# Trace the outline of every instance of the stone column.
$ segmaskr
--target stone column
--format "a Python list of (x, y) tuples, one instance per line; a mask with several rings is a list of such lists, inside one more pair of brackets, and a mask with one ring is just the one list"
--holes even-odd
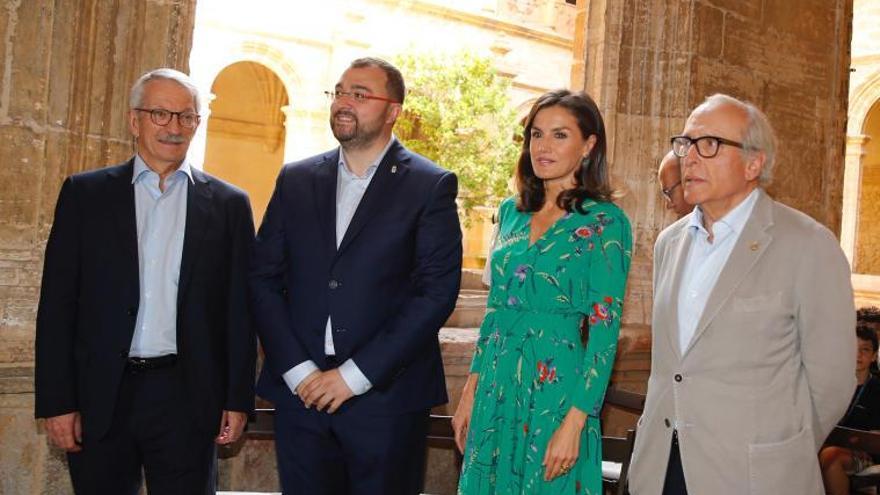
[(860, 191), (862, 179), (862, 161), (865, 155), (865, 145), (871, 140), (868, 135), (846, 136), (845, 170), (843, 184), (843, 197), (841, 230), (840, 235), (842, 247), (852, 268), (855, 262), (857, 235), (859, 220)]
[(133, 150), (127, 128), (128, 88), (141, 73), (150, 68), (167, 65), (186, 71), (193, 27), (196, 0), (141, 0), (134, 2), (107, 0), (54, 1), (50, 0), (6, 0), (0, 10), (0, 178), (0, 387), (0, 469), (7, 475), (0, 477), (0, 493), (20, 494), (41, 493), (63, 494), (71, 492), (60, 452), (49, 450), (33, 416), (33, 352), (34, 324), (46, 237), (52, 222), (55, 202), (63, 178), (71, 173), (119, 162), (131, 155)]
[[(751, 101), (766, 112), (778, 135), (780, 146), (774, 181), (769, 188), (771, 195), (819, 220), (834, 231), (839, 233), (844, 173), (844, 148), (852, 0), (832, 0), (801, 5), (793, 11), (786, 2), (691, 0), (638, 0), (632, 1), (590, 0), (579, 19), (574, 50), (583, 52), (584, 64), (575, 63), (571, 82), (591, 94), (602, 109), (609, 135), (609, 160), (615, 182), (627, 195), (620, 201), (632, 221), (635, 242), (617, 364), (613, 380), (629, 389), (644, 391), (649, 368), (652, 259), (652, 247), (658, 233), (668, 224), (655, 178), (657, 162), (669, 148), (668, 137), (680, 131), (691, 109), (712, 93), (722, 92)], [(623, 422), (609, 421), (612, 432), (632, 421), (634, 416)]]

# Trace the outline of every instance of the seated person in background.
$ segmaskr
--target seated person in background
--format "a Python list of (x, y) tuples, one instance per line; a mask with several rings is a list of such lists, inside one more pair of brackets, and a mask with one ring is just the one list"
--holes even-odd
[[(880, 430), (880, 369), (877, 364), (878, 338), (874, 330), (860, 322), (856, 329), (857, 339), (857, 350), (856, 373), (858, 384), (848, 410), (838, 425), (861, 430)], [(864, 452), (836, 446), (827, 446), (820, 451), (819, 456), (826, 493), (846, 495), (850, 493), (849, 474), (857, 473), (874, 464), (880, 462), (880, 458), (872, 457)]]

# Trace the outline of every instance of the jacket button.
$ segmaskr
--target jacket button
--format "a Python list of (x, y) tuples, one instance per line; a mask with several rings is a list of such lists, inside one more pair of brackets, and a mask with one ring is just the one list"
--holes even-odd
[(345, 328), (337, 328), (336, 331), (338, 333), (343, 333), (347, 331)]
[(677, 382), (681, 382), (682, 380), (682, 376), (680, 374), (676, 374), (674, 377), (674, 380)]
[(671, 426), (671, 423), (669, 419), (668, 418), (664, 418), (664, 423), (667, 428)]
[(137, 313), (135, 308), (130, 308), (132, 307), (128, 308), (126, 312), (128, 316), (136, 316)]
[(120, 349), (119, 356), (124, 359), (128, 358), (129, 351), (125, 349), (121, 350)]
[(328, 285), (331, 290), (337, 289), (337, 288), (341, 286), (341, 284), (336, 280), (330, 280)]

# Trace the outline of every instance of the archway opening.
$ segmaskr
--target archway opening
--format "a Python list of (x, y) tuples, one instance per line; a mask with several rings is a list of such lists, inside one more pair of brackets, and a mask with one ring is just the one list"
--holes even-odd
[(859, 202), (859, 209), (855, 266), (855, 273), (875, 275), (880, 275), (880, 99), (873, 105), (866, 116), (862, 133), (867, 139), (863, 148), (863, 152)]
[(281, 80), (273, 71), (258, 63), (248, 61), (235, 63), (223, 69), (216, 78), (212, 86), (213, 99), (208, 123), (205, 158), (205, 170), (247, 191), (250, 197), (257, 226), (261, 221), (274, 187), (274, 180), (284, 160), (285, 126), (285, 116), (282, 108), (288, 105), (289, 98)]

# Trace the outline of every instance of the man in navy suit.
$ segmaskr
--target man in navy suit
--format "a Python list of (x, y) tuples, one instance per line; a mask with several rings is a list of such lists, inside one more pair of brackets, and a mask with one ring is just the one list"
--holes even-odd
[(353, 61), (328, 96), (332, 99), (330, 124), (340, 148), (283, 167), (257, 238), (251, 273), (253, 309), (266, 360), (257, 387), (258, 394), (276, 404), (276, 445), (281, 482), (285, 494), (418, 494), (423, 474), (428, 415), (431, 407), (448, 401), (437, 334), (454, 307), (460, 283), (461, 235), (456, 206), (457, 182), (455, 175), (403, 147), (391, 132), (401, 109), (406, 89), (400, 72), (385, 60), (366, 58)]
[(44, 418), (50, 443), (67, 451), (72, 482), (77, 495), (136, 495), (144, 472), (149, 494), (214, 494), (216, 445), (236, 441), (253, 406), (256, 344), (247, 303), (247, 269), (255, 233), (247, 194), (192, 167), (184, 157), (199, 121), (199, 92), (186, 75), (171, 69), (158, 69), (144, 74), (132, 87), (128, 123), (137, 145), (137, 155), (123, 164), (70, 176), (62, 185), (47, 246), (36, 330), (36, 417)]

